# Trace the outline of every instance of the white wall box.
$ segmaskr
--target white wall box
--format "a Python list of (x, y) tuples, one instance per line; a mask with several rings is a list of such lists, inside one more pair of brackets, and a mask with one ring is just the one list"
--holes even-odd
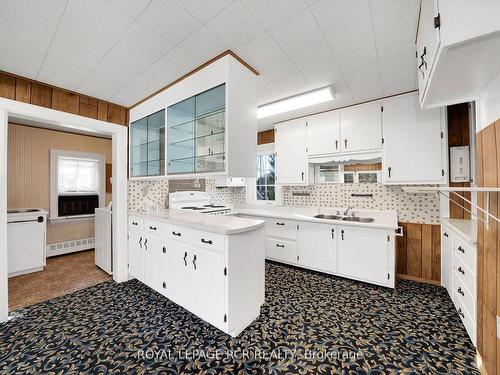
[(419, 26), (418, 31), (416, 55), (417, 59), (420, 100), (422, 108), (429, 108), (476, 100), (480, 93), (500, 72), (500, 17), (500, 2), (493, 0), (483, 0), (479, 2), (463, 0), (422, 0)]
[[(157, 177), (180, 178), (211, 176), (226, 176), (255, 177), (256, 169), (256, 153), (257, 121), (257, 94), (255, 74), (230, 55), (225, 55), (202, 69), (140, 104), (130, 110), (131, 131), (131, 178), (147, 178), (152, 175)], [(144, 137), (146, 142), (135, 141), (134, 130), (134, 124), (139, 124), (146, 117), (162, 111), (166, 112), (162, 129), (167, 128), (166, 134), (156, 133), (149, 137), (149, 130)], [(163, 139), (166, 147), (154, 147), (146, 146), (147, 150), (138, 156), (132, 149), (143, 143), (149, 145), (155, 142), (161, 145)], [(138, 167), (146, 163), (147, 168)]]
[(469, 146), (461, 146), (457, 147), (450, 147), (450, 182), (470, 182), (470, 155)]
[(447, 182), (447, 165), (446, 161), (447, 145), (446, 128), (445, 123), (442, 119), (441, 108), (421, 111), (416, 93), (412, 93), (391, 98), (384, 101), (383, 120), (382, 182), (387, 185), (392, 184), (441, 184)]
[(223, 235), (196, 230), (177, 225), (171, 225), (158, 220), (147, 219), (130, 215), (129, 220), (129, 276), (137, 279), (155, 290), (231, 336), (235, 337), (260, 315), (260, 306), (264, 303), (264, 228), (232, 235)]

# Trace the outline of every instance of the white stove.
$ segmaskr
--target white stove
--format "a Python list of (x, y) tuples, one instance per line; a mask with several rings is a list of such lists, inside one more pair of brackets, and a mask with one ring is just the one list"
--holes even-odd
[(178, 209), (213, 215), (227, 215), (231, 213), (231, 207), (221, 205), (217, 205), (211, 202), (210, 196), (208, 193), (199, 191), (184, 191), (180, 192), (174, 192), (169, 194), (169, 209)]

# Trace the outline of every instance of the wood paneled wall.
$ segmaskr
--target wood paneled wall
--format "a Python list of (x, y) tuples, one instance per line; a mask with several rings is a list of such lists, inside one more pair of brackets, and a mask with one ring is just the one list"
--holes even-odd
[(258, 132), (257, 143), (259, 145), (263, 144), (274, 143), (275, 139), (275, 136), (274, 129), (271, 129), (269, 130)]
[[(491, 375), (500, 374), (500, 341), (496, 335), (496, 317), (500, 315), (500, 241), (499, 224), (492, 220), (488, 229), (482, 221), (478, 221), (477, 262), (477, 349), (482, 361), (482, 372)], [(477, 161), (477, 185), (483, 187), (500, 187), (500, 119), (497, 122), (480, 131), (477, 135), (476, 143)], [(500, 211), (498, 193), (489, 193), (489, 207), (486, 207), (486, 193), (478, 193), (478, 205), (497, 217)]]
[(55, 87), (17, 76), (8, 73), (0, 72), (0, 97), (4, 97), (10, 99), (50, 108), (95, 119), (106, 121), (126, 126), (128, 125), (128, 109), (122, 106)]
[(435, 284), (440, 286), (441, 274), (441, 248), (440, 225), (409, 223), (399, 223), (403, 228), (403, 236), (396, 237), (396, 273), (399, 278)]
[[(38, 207), (50, 211), (50, 148), (105, 154), (107, 162), (112, 160), (112, 140), (94, 137), (14, 124), (9, 124), (8, 135), (8, 208)], [(83, 221), (53, 224), (48, 223), (47, 243), (52, 243), (75, 239), (94, 237), (94, 220)], [(111, 194), (106, 194), (106, 204), (111, 198)]]
[[(448, 141), (449, 147), (470, 146), (469, 103), (463, 103), (461, 104), (453, 105), (447, 107), (448, 128)], [(450, 214), (450, 218), (461, 219), (470, 219), (471, 217), (470, 213), (451, 201), (449, 202)], [(470, 210), (470, 205), (457, 196), (453, 197), (453, 194), (452, 199), (460, 203)], [(469, 187), (471, 183), (453, 183), (449, 182), (450, 187)], [(471, 198), (471, 193), (462, 193), (460, 194), (470, 201)], [(449, 169), (451, 172), (451, 164)]]

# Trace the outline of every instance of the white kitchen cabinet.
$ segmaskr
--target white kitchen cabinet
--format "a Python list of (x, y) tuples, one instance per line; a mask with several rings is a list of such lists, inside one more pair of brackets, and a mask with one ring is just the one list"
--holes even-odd
[(308, 165), (306, 147), (306, 122), (303, 118), (280, 123), (275, 125), (275, 141), (276, 163), (276, 183), (283, 185), (308, 185)]
[(454, 295), (453, 294), (452, 289), (452, 284), (453, 268), (452, 264), (453, 256), (453, 233), (446, 225), (442, 225), (441, 228), (441, 285), (446, 288), (450, 296)]
[(301, 222), (299, 226), (297, 242), (298, 246), (299, 265), (304, 267), (326, 272), (333, 273), (337, 273), (337, 238), (339, 234), (336, 226), (332, 225), (306, 222)]
[(306, 129), (307, 137), (307, 151), (310, 156), (318, 155), (333, 154), (339, 153), (341, 149), (340, 140), (341, 135), (340, 128), (340, 111), (331, 111), (306, 118), (307, 125)]
[(129, 275), (144, 283), (144, 256), (145, 249), (144, 245), (145, 237), (140, 230), (129, 228), (128, 249)]
[(297, 264), (298, 258), (297, 244), (295, 241), (273, 238), (266, 238), (266, 257), (269, 259), (286, 263), (291, 264)]
[(417, 39), (417, 72), (419, 76), (419, 95), (422, 108), (431, 108), (476, 100), (480, 93), (500, 72), (500, 17), (500, 3), (496, 0), (483, 0), (479, 2), (463, 0), (422, 0)]
[(391, 98), (383, 102), (383, 130), (384, 138), (382, 158), (382, 184), (437, 184), (446, 183), (446, 140), (444, 123), (441, 119), (441, 109), (421, 110), (416, 93)]
[(344, 109), (340, 111), (341, 136), (341, 151), (344, 153), (352, 153), (379, 150), (382, 145), (382, 122), (381, 103), (377, 101)]
[(166, 244), (166, 254), (164, 258), (164, 277), (166, 286), (165, 291), (165, 295), (170, 299), (181, 306), (185, 306), (189, 301), (189, 297), (188, 293), (190, 289), (190, 281), (186, 276), (188, 268), (189, 255), (188, 251), (189, 247), (187, 244), (181, 242), (168, 240)]
[(164, 278), (164, 259), (166, 251), (166, 245), (161, 236), (148, 234), (145, 241), (144, 248), (144, 283), (156, 291), (161, 292), (163, 288)]
[(394, 275), (393, 271), (394, 257), (394, 232), (390, 233), (389, 231), (364, 227), (346, 226), (339, 226), (340, 236), (338, 243), (338, 274), (350, 278), (386, 286), (394, 287)]

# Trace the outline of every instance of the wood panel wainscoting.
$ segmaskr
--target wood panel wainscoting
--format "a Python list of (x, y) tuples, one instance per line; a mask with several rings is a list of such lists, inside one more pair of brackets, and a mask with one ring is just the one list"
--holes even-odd
[(400, 222), (399, 224), (403, 229), (403, 235), (396, 237), (396, 274), (398, 278), (434, 284), (435, 285), (441, 285), (441, 238), (440, 233), (441, 229), (439, 224), (425, 224)]
[(35, 105), (46, 107), (65, 112), (126, 126), (128, 125), (128, 109), (122, 106), (70, 91), (4, 72), (0, 72), (0, 97), (11, 99)]
[(257, 140), (257, 144), (259, 145), (273, 143), (275, 142), (275, 134), (274, 129), (268, 129), (270, 130), (262, 131), (258, 132)]
[[(497, 337), (497, 316), (500, 316), (500, 257), (499, 253), (500, 243), (499, 224), (491, 219), (488, 229), (482, 221), (478, 221), (477, 257), (477, 348), (480, 368), (482, 372), (491, 375), (500, 374), (500, 341)], [(477, 185), (481, 187), (500, 187), (500, 119), (476, 134), (477, 169)], [(489, 193), (489, 207), (486, 207), (486, 193), (478, 193), (478, 205), (498, 217), (500, 211), (498, 193)]]

